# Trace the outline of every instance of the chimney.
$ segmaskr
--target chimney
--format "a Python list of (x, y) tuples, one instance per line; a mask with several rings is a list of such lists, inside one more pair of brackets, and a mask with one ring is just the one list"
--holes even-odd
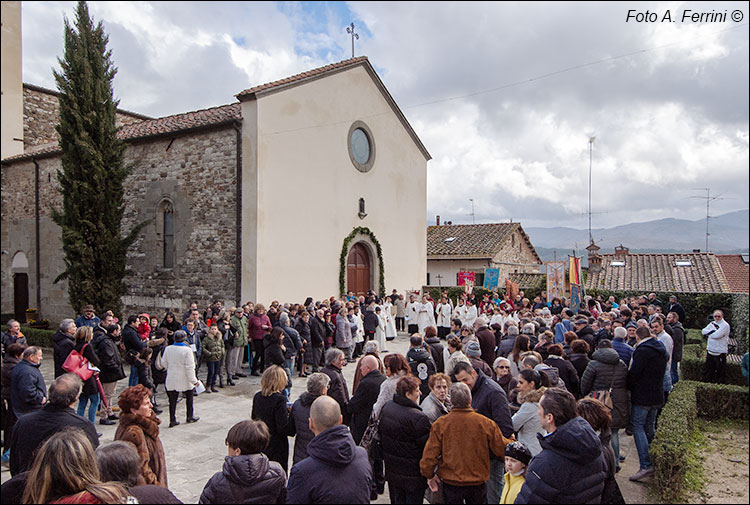
[(693, 249), (693, 251), (691, 252), (695, 253), (699, 253), (702, 251), (699, 249)]
[(440, 226), (440, 217), (441, 216), (437, 215), (436, 220), (436, 225), (439, 226)]
[(615, 248), (615, 255), (616, 257), (625, 256), (629, 255), (629, 248), (625, 247), (621, 244), (620, 246), (616, 247)]

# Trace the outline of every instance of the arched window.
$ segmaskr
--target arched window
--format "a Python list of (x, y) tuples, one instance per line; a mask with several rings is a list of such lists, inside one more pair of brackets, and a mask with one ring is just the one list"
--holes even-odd
[(161, 240), (161, 266), (164, 268), (174, 268), (175, 260), (175, 230), (174, 207), (170, 200), (165, 199), (159, 204), (156, 221), (157, 229), (157, 235)]

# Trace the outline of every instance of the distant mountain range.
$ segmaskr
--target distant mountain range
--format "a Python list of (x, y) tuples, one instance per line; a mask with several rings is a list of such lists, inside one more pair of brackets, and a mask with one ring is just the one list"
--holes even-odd
[[(634, 223), (608, 228), (592, 229), (593, 238), (601, 249), (600, 253), (609, 254), (613, 253), (615, 247), (621, 244), (629, 248), (631, 253), (652, 253), (691, 252), (696, 249), (705, 250), (705, 219), (693, 221), (669, 218), (646, 222)], [(709, 223), (709, 251), (720, 253), (739, 253), (748, 252), (750, 241), (750, 210), (741, 210), (712, 218)], [(523, 228), (543, 261), (552, 261), (555, 249), (558, 259), (564, 259), (577, 248), (579, 256), (586, 256), (585, 247), (589, 244), (588, 231), (566, 227), (544, 228)]]

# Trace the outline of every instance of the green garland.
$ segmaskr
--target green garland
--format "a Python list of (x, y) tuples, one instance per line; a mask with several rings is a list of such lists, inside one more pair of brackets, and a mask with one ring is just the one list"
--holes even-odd
[(375, 245), (379, 263), (379, 297), (385, 297), (384, 265), (381, 246), (374, 234), (368, 227), (357, 227), (346, 237), (343, 243), (340, 259), (340, 273), (339, 277), (340, 293), (342, 296), (346, 294), (346, 287), (345, 283), (346, 271), (346, 263), (349, 250), (349, 245), (354, 238), (359, 234), (367, 235)]

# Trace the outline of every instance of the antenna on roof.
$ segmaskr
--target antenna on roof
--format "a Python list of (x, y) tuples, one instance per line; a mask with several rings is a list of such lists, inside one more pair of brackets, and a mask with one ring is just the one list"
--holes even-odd
[(710, 209), (710, 205), (711, 201), (718, 200), (722, 200), (726, 198), (720, 198), (725, 192), (718, 195), (712, 197), (710, 194), (710, 188), (694, 188), (693, 191), (706, 191), (706, 196), (695, 196), (689, 197), (695, 199), (704, 199), (706, 202), (706, 242), (705, 251), (710, 253), (709, 246), (709, 235), (710, 237), (709, 229)]
[(472, 224), (475, 224), (475, 220), (474, 203), (474, 199), (472, 198), (473, 199), (469, 199), (472, 205), (472, 212), (469, 214), (467, 214), (472, 216)]

